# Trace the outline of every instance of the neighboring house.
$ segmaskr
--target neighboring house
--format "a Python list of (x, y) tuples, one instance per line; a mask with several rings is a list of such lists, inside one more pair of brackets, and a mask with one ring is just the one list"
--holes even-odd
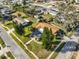
[(0, 9), (0, 12), (4, 20), (11, 20), (12, 19), (11, 14), (13, 11), (11, 10), (7, 7), (4, 7)]
[(37, 0), (34, 2), (43, 2), (41, 3), (46, 2), (44, 3), (50, 2), (61, 1), (65, 1), (63, 0)]
[(19, 25), (20, 24), (22, 24), (24, 26), (29, 24), (31, 22), (29, 20), (21, 18), (22, 17), (17, 17), (13, 19), (13, 22)]
[(44, 13), (46, 10), (46, 9), (40, 6), (35, 6), (35, 10), (37, 13), (38, 14)]
[(55, 15), (60, 11), (54, 6), (53, 6), (49, 8), (48, 11), (51, 15)]
[(77, 12), (79, 12), (79, 4), (75, 4), (77, 5), (74, 5), (76, 9)]
[(51, 0), (37, 0), (34, 2), (46, 2), (44, 3), (49, 2), (53, 0)]
[(2, 7), (4, 8), (0, 9), (0, 12), (3, 14), (9, 14), (13, 11), (11, 10), (7, 7)]
[(79, 3), (79, 0), (75, 0), (76, 3)]

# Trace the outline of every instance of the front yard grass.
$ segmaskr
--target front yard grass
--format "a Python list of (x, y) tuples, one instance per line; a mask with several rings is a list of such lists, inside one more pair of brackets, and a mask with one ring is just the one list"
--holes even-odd
[(9, 58), (11, 59), (15, 59), (13, 55), (12, 55), (10, 51), (6, 53)]
[(6, 46), (3, 40), (0, 38), (0, 43), (4, 49), (5, 46), (6, 48)]
[(35, 57), (30, 53), (29, 52), (21, 42), (12, 34), (11, 35), (16, 42), (26, 53), (27, 54), (29, 55), (31, 59), (35, 59)]
[(43, 48), (41, 44), (37, 44), (36, 42), (32, 41), (31, 43), (27, 45), (28, 49), (30, 50), (40, 58), (38, 59), (46, 59), (48, 56), (52, 51), (47, 51), (47, 50)]

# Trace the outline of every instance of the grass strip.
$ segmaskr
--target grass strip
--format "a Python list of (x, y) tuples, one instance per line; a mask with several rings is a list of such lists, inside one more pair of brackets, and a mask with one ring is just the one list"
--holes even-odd
[(15, 59), (13, 55), (12, 55), (10, 51), (6, 53), (9, 58), (11, 59)]
[(16, 42), (26, 53), (27, 54), (29, 55), (31, 59), (35, 59), (35, 57), (30, 53), (29, 52), (21, 42), (11, 33), (11, 35)]
[(50, 59), (55, 59), (56, 57), (64, 46), (65, 44), (65, 42), (61, 44), (51, 57)]
[(6, 46), (3, 40), (0, 38), (0, 43), (4, 49), (5, 45)]

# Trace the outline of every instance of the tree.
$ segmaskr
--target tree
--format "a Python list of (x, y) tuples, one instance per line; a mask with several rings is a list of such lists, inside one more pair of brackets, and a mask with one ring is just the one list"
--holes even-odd
[(34, 17), (35, 14), (36, 16), (35, 7), (31, 8), (29, 8), (29, 11), (28, 9), (26, 13), (30, 16)]
[(26, 0), (23, 0), (22, 4), (23, 2), (23, 5), (26, 5)]
[(0, 55), (0, 59), (7, 59), (7, 57), (3, 55), (1, 57)]
[(52, 31), (47, 28), (44, 28), (44, 30), (41, 36), (41, 39), (43, 43), (43, 47), (47, 49), (48, 50), (50, 50), (52, 46), (52, 41), (54, 38), (54, 34), (53, 36)]
[(25, 33), (24, 30), (24, 28), (22, 24), (16, 25), (18, 24), (14, 24), (15, 31), (19, 34), (22, 35)]

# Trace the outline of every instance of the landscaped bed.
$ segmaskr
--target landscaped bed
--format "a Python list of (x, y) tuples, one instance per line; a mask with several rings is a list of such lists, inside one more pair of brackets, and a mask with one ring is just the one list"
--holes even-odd
[(32, 51), (34, 53), (40, 58), (38, 59), (46, 59), (48, 56), (52, 51), (47, 51), (47, 50), (43, 48), (41, 44), (37, 44), (36, 42), (32, 41), (31, 43), (27, 45), (28, 49)]

